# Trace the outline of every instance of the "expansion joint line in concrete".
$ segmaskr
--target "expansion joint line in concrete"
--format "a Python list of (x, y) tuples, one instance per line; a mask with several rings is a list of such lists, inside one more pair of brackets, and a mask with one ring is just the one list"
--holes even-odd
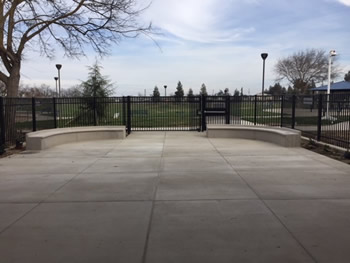
[(215, 150), (225, 161), (231, 168), (240, 178), (247, 186), (258, 198), (266, 208), (275, 218), (283, 227), (289, 234), (305, 252), (313, 261), (313, 262), (318, 263), (316, 259), (297, 238), (291, 231), (287, 226), (270, 207), (266, 202), (253, 187), (249, 184), (233, 166), (226, 158), (215, 146), (209, 138), (208, 139), (209, 141)]
[(153, 219), (154, 212), (156, 201), (156, 197), (158, 189), (158, 186), (160, 182), (160, 178), (163, 162), (164, 151), (165, 145), (166, 135), (166, 131), (164, 134), (162, 151), (161, 156), (159, 162), (157, 174), (157, 178), (156, 180), (155, 187), (152, 200), (151, 199), (152, 205), (151, 203), (151, 208), (148, 225), (147, 229), (145, 243), (142, 258), (142, 263), (145, 263), (147, 258), (147, 254), (149, 243), (149, 241), (151, 230)]
[(60, 186), (54, 191), (45, 198), (44, 198), (34, 206), (26, 212), (21, 216), (16, 219), (2, 230), (0, 231), (0, 235), (7, 231), (7, 230), (19, 221), (26, 216), (40, 205), (42, 204), (58, 191), (61, 189), (89, 168), (94, 164), (96, 163), (98, 159), (97, 159), (92, 163), (90, 164), (84, 169), (78, 173), (62, 185)]

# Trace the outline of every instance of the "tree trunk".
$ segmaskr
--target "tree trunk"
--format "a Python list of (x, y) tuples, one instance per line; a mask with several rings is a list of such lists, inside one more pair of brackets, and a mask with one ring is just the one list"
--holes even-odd
[(20, 67), (21, 67), (20, 63), (15, 63), (17, 64), (14, 64), (10, 73), (8, 80), (6, 84), (7, 90), (7, 97), (14, 98), (14, 97), (18, 97), (18, 93), (20, 80)]
[(18, 96), (19, 85), (20, 79), (20, 63), (13, 65), (10, 75), (6, 84), (7, 90), (7, 97), (5, 101), (5, 140), (9, 146), (17, 142), (15, 140), (21, 140), (22, 134), (19, 134), (16, 127), (16, 103), (17, 103), (16, 99)]

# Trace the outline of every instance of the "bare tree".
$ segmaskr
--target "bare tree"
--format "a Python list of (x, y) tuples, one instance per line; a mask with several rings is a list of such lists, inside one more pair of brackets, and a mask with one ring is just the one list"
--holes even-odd
[(54, 97), (55, 93), (55, 92), (50, 86), (45, 84), (41, 84), (40, 86), (34, 85), (25, 85), (25, 86), (20, 84), (18, 93), (19, 97), (28, 97), (45, 98)]
[(25, 50), (31, 48), (40, 52), (48, 57), (53, 57), (55, 44), (59, 45), (68, 57), (77, 57), (84, 54), (84, 48), (88, 45), (101, 55), (107, 54), (112, 43), (117, 43), (124, 37), (137, 37), (140, 33), (149, 34), (151, 29), (151, 25), (142, 25), (137, 21), (138, 15), (145, 9), (137, 7), (137, 0), (43, 0), (0, 0), (0, 56), (3, 68), (0, 72), (0, 80), (4, 82), (7, 88), (7, 95), (11, 97), (17, 96), (19, 87), (21, 64)]
[[(299, 83), (303, 83), (307, 86), (309, 86), (313, 83), (320, 83), (326, 80), (328, 76), (328, 54), (324, 50), (310, 49), (309, 50), (301, 51), (297, 52), (292, 55), (285, 58), (280, 59), (275, 66), (275, 72), (278, 76), (277, 81), (281, 81), (285, 79), (295, 86)], [(339, 67), (336, 65), (332, 65), (332, 78), (338, 77), (340, 73)]]
[(61, 92), (61, 96), (64, 97), (80, 97), (84, 96), (82, 94), (82, 92), (83, 94), (81, 85), (75, 85), (67, 89), (62, 90)]

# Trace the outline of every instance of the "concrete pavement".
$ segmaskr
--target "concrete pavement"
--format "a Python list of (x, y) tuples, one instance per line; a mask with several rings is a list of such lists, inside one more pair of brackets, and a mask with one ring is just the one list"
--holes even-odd
[(264, 142), (232, 139), (207, 139), (204, 134), (195, 132), (134, 132), (126, 140), (83, 142), (58, 146), (42, 152), (27, 152), (0, 160), (0, 262), (40, 263), (73, 262), (137, 262), (158, 263), (179, 262), (183, 263), (282, 262), (350, 262), (350, 166), (300, 148), (284, 148)]

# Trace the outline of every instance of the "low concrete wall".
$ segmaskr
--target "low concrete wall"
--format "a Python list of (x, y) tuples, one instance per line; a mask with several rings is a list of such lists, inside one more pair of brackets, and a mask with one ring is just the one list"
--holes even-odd
[(26, 136), (26, 150), (44, 150), (62, 144), (76, 142), (94, 140), (119, 139), (123, 139), (126, 137), (125, 126), (105, 126), (103, 127), (83, 127), (65, 128), (44, 130), (35, 132), (28, 133)]
[(284, 128), (280, 128), (257, 126), (238, 126), (226, 125), (207, 125), (207, 136), (211, 138), (235, 138), (244, 139), (259, 140), (269, 142), (280, 145), (286, 147), (300, 147), (301, 139), (301, 133), (300, 131)]

